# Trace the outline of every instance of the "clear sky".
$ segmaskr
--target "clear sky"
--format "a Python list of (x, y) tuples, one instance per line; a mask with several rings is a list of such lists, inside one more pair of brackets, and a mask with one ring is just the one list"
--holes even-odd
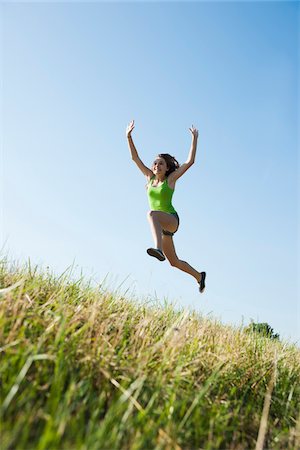
[[(2, 251), (12, 259), (40, 264), (60, 273), (72, 264), (97, 283), (105, 279), (109, 286), (127, 291), (133, 296), (170, 301), (236, 325), (253, 321), (267, 322), (285, 339), (300, 340), (300, 326), (297, 284), (297, 177), (297, 117), (299, 66), (299, 2), (206, 2), (26, 3), (1, 2), (1, 231)], [(178, 256), (199, 270), (207, 272), (206, 293), (201, 295), (192, 277), (147, 255), (146, 251), (153, 243), (146, 216), (148, 209), (144, 178), (130, 158), (124, 130), (131, 119), (137, 124), (132, 136), (141, 158), (148, 167), (159, 152), (171, 153), (183, 164), (188, 156), (191, 138), (188, 128), (193, 124), (200, 131), (195, 165), (177, 182), (173, 203), (180, 216), (181, 226), (174, 239)]]

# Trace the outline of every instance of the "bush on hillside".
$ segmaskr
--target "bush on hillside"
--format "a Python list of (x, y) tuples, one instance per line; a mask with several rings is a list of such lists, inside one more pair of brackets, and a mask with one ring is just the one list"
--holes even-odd
[(279, 340), (279, 334), (275, 333), (272, 327), (267, 323), (256, 323), (252, 322), (246, 329), (247, 332), (252, 332), (257, 333), (265, 337), (275, 340)]

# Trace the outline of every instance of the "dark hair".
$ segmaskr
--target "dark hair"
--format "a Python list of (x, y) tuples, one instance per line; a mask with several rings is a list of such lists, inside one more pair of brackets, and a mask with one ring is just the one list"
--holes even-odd
[(180, 165), (179, 165), (178, 161), (174, 157), (169, 154), (159, 154), (158, 157), (160, 157), (164, 159), (167, 165), (168, 169), (166, 173), (166, 177), (167, 177), (173, 172), (178, 169)]

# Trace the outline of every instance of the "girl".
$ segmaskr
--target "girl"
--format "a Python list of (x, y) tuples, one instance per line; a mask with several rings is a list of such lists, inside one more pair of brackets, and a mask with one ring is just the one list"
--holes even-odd
[(150, 208), (148, 213), (148, 217), (155, 245), (155, 248), (151, 248), (147, 249), (147, 253), (161, 261), (164, 261), (166, 256), (171, 265), (193, 276), (199, 284), (199, 289), (201, 293), (205, 290), (205, 284), (206, 272), (198, 272), (186, 262), (179, 259), (176, 254), (173, 241), (173, 235), (178, 230), (179, 224), (179, 217), (172, 204), (172, 198), (175, 188), (176, 181), (194, 164), (197, 145), (198, 131), (193, 125), (189, 129), (192, 135), (192, 141), (188, 159), (185, 163), (180, 166), (174, 157), (167, 154), (159, 154), (155, 159), (150, 169), (143, 164), (139, 157), (131, 136), (134, 126), (134, 120), (127, 125), (126, 134), (132, 160), (136, 163), (138, 167), (147, 178), (147, 191)]

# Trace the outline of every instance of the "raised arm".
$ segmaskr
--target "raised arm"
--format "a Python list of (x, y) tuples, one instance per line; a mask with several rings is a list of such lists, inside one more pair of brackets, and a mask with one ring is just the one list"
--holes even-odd
[(135, 162), (138, 167), (147, 178), (151, 178), (154, 175), (152, 171), (147, 167), (144, 164), (139, 157), (132, 138), (131, 134), (134, 128), (134, 120), (132, 120), (127, 127), (126, 132), (127, 140), (132, 160)]
[(172, 172), (168, 177), (174, 181), (175, 181), (179, 178), (194, 164), (195, 160), (197, 146), (198, 134), (198, 130), (192, 125), (193, 126), (189, 129), (192, 135), (192, 140), (190, 149), (187, 161), (180, 166), (176, 171)]

